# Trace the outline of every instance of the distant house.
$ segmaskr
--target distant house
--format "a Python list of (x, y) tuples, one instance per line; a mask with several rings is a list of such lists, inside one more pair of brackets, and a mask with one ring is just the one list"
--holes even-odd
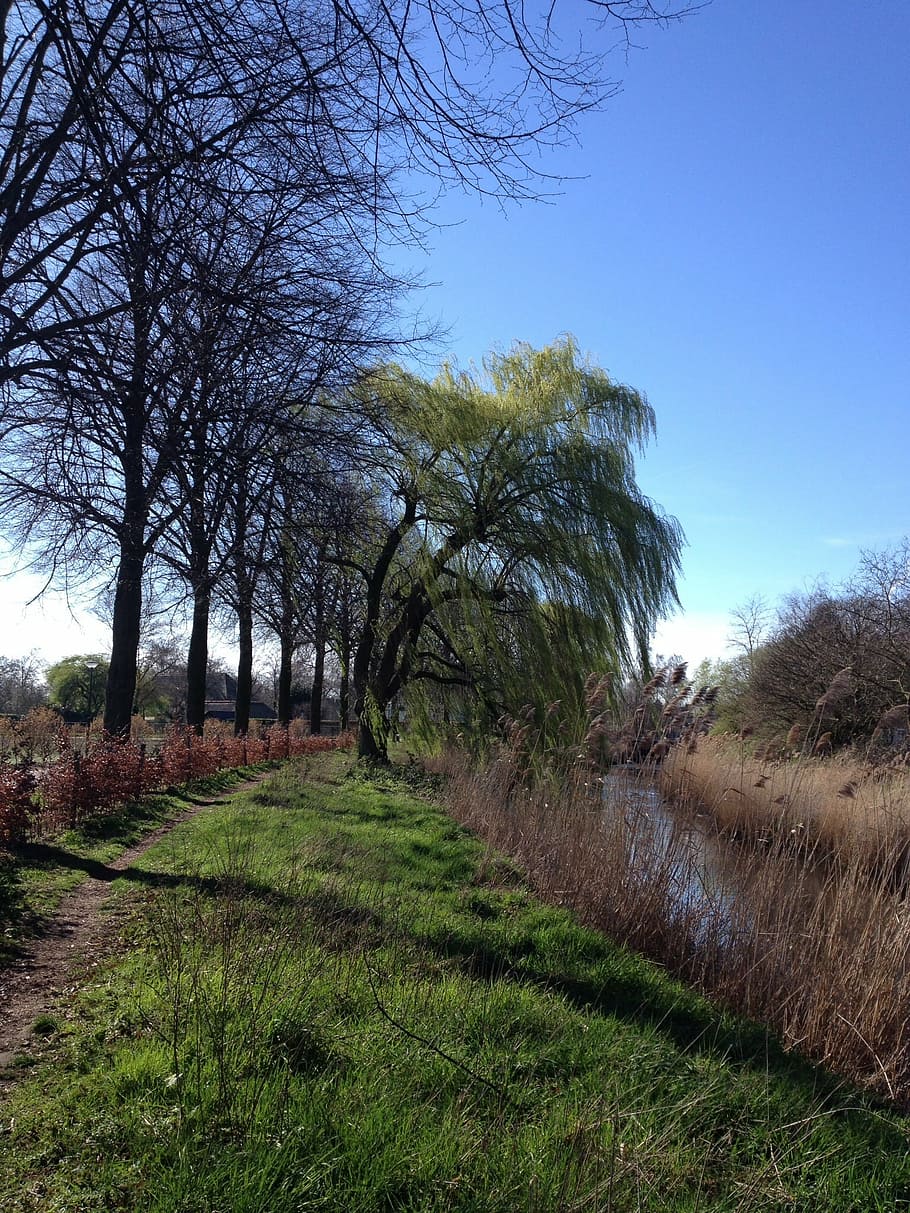
[[(223, 675), (224, 683), (225, 699), (207, 699), (205, 705), (205, 718), (214, 720), (227, 721), (233, 721), (235, 717), (237, 685), (236, 679), (227, 674)], [(252, 700), (250, 706), (250, 719), (272, 721), (277, 720), (277, 714), (272, 707), (262, 701)]]
[[(233, 721), (235, 716), (235, 710), (236, 700), (207, 700), (205, 706), (205, 718), (214, 720)], [(268, 705), (261, 701), (253, 700), (250, 705), (250, 719), (277, 721), (277, 713)]]

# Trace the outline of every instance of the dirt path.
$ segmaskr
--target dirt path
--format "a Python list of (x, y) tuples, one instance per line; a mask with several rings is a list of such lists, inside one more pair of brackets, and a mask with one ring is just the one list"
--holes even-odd
[(0, 1082), (15, 1077), (15, 1070), (10, 1068), (14, 1059), (39, 1047), (42, 1038), (30, 1031), (40, 1015), (53, 1014), (61, 1000), (75, 990), (78, 984), (78, 973), (93, 963), (89, 958), (93, 952), (100, 956), (104, 954), (103, 945), (113, 926), (99, 912), (110, 892), (109, 885), (153, 845), (179, 825), (213, 805), (224, 803), (239, 792), (261, 782), (261, 778), (239, 784), (223, 795), (201, 802), (185, 813), (154, 830), (108, 865), (98, 865), (102, 870), (98, 877), (89, 877), (64, 898), (46, 930), (37, 938), (30, 940), (24, 953), (10, 967), (0, 970)]

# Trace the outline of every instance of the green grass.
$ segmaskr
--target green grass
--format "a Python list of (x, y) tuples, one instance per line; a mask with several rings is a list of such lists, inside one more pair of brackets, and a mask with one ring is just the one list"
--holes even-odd
[(533, 899), (514, 868), (484, 850), (432, 804), (392, 780), (344, 776), (342, 760), (332, 755), (304, 769), (288, 764), (261, 786), (178, 827), (114, 886), (125, 948), (72, 1005), (42, 1023), (44, 1058), (9, 1091), (0, 1112), (0, 1206), (9, 1213), (139, 1209), (173, 1213), (423, 1210), (554, 1210), (887, 1210), (910, 1208), (907, 1121), (783, 1052), (758, 1028), (726, 1016), (648, 964)]

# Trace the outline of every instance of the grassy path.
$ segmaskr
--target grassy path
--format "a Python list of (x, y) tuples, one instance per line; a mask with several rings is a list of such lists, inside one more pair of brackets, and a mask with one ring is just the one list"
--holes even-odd
[(47, 1024), (43, 1054), (0, 1104), (0, 1206), (9, 1213), (146, 1210), (175, 1213), (294, 1213), (302, 1211), (471, 1210), (477, 1213), (591, 1210), (910, 1210), (908, 1123), (782, 1052), (759, 1030), (724, 1016), (654, 968), (577, 925), (568, 913), (539, 904), (510, 864), (489, 855), (433, 805), (396, 785), (349, 777), (335, 756), (303, 768), (287, 765), (261, 785), (183, 823), (132, 863), (136, 879), (111, 885), (121, 946), (99, 967), (56, 1024)]
[[(0, 970), (0, 1082), (13, 1076), (15, 1065), (27, 1063), (30, 1049), (41, 1040), (42, 1027), (53, 1028), (55, 1007), (66, 989), (74, 984), (81, 971), (98, 965), (106, 949), (111, 923), (101, 914), (113, 880), (134, 876), (131, 864), (179, 825), (229, 795), (225, 792), (211, 796), (185, 796), (190, 806), (144, 835), (141, 841), (124, 849), (106, 863), (96, 856), (117, 848), (115, 830), (99, 846), (69, 850), (64, 846), (36, 844), (24, 849), (21, 859), (32, 865), (32, 878), (40, 871), (46, 874), (42, 892), (57, 908), (47, 911), (38, 926), (33, 912), (31, 937), (23, 939)], [(63, 891), (82, 872), (85, 878), (68, 892)], [(158, 815), (166, 811), (167, 798), (158, 798)], [(253, 787), (262, 776), (241, 786)], [(181, 802), (170, 800), (175, 807)]]

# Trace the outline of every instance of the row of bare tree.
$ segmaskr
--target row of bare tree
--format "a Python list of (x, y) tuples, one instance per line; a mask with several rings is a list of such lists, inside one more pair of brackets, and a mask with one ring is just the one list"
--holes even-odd
[[(330, 635), (347, 671), (356, 592), (324, 557), (362, 508), (351, 478), (345, 417), (313, 424), (308, 409), (402, 341), (393, 310), (403, 284), (383, 265), (383, 248), (420, 232), (420, 216), (399, 185), (404, 171), (506, 197), (534, 192), (530, 158), (612, 90), (596, 53), (560, 51), (567, 28), (553, 7), (538, 16), (511, 5), (430, 0), (379, 5), (363, 0), (1, 0), (0, 23), (0, 506), (3, 524), (52, 584), (109, 583), (113, 624), (104, 725), (111, 734), (126, 734), (134, 701), (144, 604), (150, 584), (170, 602), (188, 595), (192, 608), (186, 704), (188, 723), (201, 726), (210, 618), (219, 605), (234, 610), (240, 638), (237, 728), (248, 724), (254, 620), (272, 625), (282, 646), (279, 715), (289, 713), (291, 656), (306, 627), (317, 654), (317, 683)], [(631, 26), (675, 15), (669, 6), (625, 0), (592, 5), (597, 21)]]

